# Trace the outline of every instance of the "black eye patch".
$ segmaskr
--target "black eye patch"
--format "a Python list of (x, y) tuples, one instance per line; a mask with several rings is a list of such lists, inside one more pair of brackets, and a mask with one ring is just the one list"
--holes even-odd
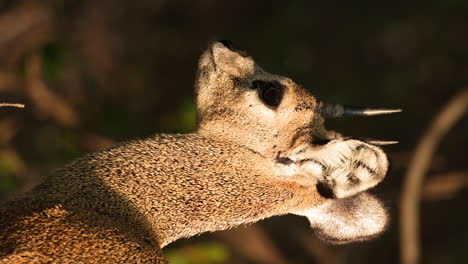
[(254, 82), (253, 80), (251, 87), (252, 89), (256, 89), (259, 97), (264, 104), (270, 107), (274, 108), (278, 107), (282, 100), (284, 93), (284, 87), (279, 83), (275, 81), (269, 81), (255, 80)]

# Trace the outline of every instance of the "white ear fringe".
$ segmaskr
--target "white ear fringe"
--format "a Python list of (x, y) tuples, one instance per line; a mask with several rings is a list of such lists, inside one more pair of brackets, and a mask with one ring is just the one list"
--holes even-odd
[(387, 211), (379, 200), (373, 196), (367, 193), (361, 193), (361, 194), (343, 199), (330, 200), (319, 206), (296, 214), (306, 216), (309, 220), (312, 227), (316, 229), (317, 236), (327, 241), (334, 243), (343, 243), (361, 240), (367, 240), (385, 231), (389, 221)]

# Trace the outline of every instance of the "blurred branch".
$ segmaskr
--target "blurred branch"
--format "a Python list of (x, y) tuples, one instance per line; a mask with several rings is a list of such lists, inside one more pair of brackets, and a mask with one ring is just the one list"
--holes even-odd
[(17, 127), (16, 122), (12, 119), (6, 119), (4, 120), (0, 120), (0, 146), (7, 145), (16, 134), (17, 132)]
[(462, 116), (466, 111), (468, 107), (468, 88), (464, 88), (461, 93), (457, 94), (437, 115), (429, 128), (420, 140), (406, 174), (401, 200), (400, 217), (400, 237), (401, 241), (400, 245), (401, 257), (402, 264), (415, 264), (420, 262), (419, 219), (419, 202), (421, 195), (422, 183), (435, 150), (442, 138), (448, 131)]
[(228, 230), (215, 233), (215, 235), (219, 237), (251, 262), (255, 263), (274, 264), (287, 264), (288, 262), (284, 257), (280, 255), (279, 251), (277, 250), (268, 236), (261, 228), (258, 224), (255, 224), (244, 227), (240, 227), (233, 230)]
[(38, 55), (32, 55), (27, 59), (26, 66), (26, 80), (27, 92), (35, 108), (34, 112), (42, 116), (53, 120), (60, 125), (67, 128), (75, 130), (79, 134), (83, 144), (88, 150), (95, 151), (110, 146), (113, 141), (106, 138), (83, 130), (80, 126), (79, 116), (75, 110), (64, 99), (50, 91), (43, 80), (42, 63), (41, 57)]
[(315, 259), (317, 264), (341, 264), (346, 262), (345, 259), (341, 253), (334, 249), (328, 244), (324, 243), (325, 242), (319, 240), (315, 237), (310, 234), (310, 232), (306, 233), (300, 233), (302, 234), (297, 233), (297, 237), (302, 244), (305, 250), (307, 250)]
[(16, 90), (20, 90), (18, 88), (18, 79), (16, 75), (16, 74), (4, 72), (0, 72), (0, 92), (6, 92), (4, 91), (12, 92)]
[(45, 5), (45, 1), (23, 1), (10, 11), (0, 16), (0, 47), (0, 61), (4, 64), (10, 65), (30, 51), (39, 47), (52, 40), (55, 34), (55, 21), (53, 14), (53, 10)]
[(50, 91), (43, 80), (42, 63), (42, 58), (38, 55), (32, 55), (27, 59), (26, 66), (26, 83), (28, 95), (31, 99), (37, 111), (42, 115), (52, 119), (58, 123), (66, 127), (75, 127), (79, 124), (77, 115), (73, 109), (61, 98)]
[(468, 171), (456, 171), (430, 176), (424, 185), (422, 193), (423, 199), (428, 201), (450, 199), (454, 197), (457, 193), (464, 189), (468, 187)]

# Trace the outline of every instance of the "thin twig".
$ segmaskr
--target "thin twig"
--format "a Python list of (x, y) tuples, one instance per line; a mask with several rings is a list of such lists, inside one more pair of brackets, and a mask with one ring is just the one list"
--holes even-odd
[(401, 200), (400, 217), (400, 240), (401, 262), (404, 264), (416, 264), (420, 262), (419, 219), (419, 206), (423, 180), (431, 161), (435, 150), (443, 137), (448, 131), (463, 115), (467, 111), (468, 105), (468, 88), (465, 88), (450, 101), (441, 111), (436, 117), (429, 128), (420, 140), (406, 174)]
[(24, 108), (25, 106), (24, 104), (12, 103), (0, 103), (0, 107), (11, 107)]

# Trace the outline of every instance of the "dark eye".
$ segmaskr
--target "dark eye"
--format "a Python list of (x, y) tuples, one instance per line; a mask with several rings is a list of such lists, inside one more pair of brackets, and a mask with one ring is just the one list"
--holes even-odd
[(272, 107), (276, 108), (281, 102), (284, 92), (284, 88), (282, 85), (275, 81), (271, 82), (258, 80), (256, 80), (252, 82), (252, 88), (257, 90), (257, 92), (259, 96), (263, 103), (271, 107)]

